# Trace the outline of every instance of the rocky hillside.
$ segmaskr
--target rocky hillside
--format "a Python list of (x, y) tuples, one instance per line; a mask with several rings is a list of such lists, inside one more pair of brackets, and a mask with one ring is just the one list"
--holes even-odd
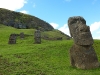
[(54, 29), (50, 24), (45, 21), (42, 20), (34, 16), (28, 15), (29, 14), (25, 14), (18, 12), (13, 11), (6, 9), (0, 8), (0, 24), (3, 24), (7, 26), (11, 26), (19, 29), (30, 29), (31, 28), (38, 29), (38, 28), (44, 31), (49, 31)]

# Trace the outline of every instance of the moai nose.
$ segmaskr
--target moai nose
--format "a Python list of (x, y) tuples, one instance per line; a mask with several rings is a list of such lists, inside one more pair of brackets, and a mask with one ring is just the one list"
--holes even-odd
[(89, 28), (90, 30), (89, 26), (87, 26), (83, 24), (82, 23), (79, 27), (79, 31), (84, 32), (89, 32)]

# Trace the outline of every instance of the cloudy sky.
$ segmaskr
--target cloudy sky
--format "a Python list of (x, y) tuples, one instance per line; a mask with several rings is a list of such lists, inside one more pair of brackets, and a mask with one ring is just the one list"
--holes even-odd
[(84, 17), (88, 26), (90, 26), (90, 28), (92, 35), (94, 39), (100, 39), (100, 0), (0, 0), (0, 8), (4, 8), (19, 12), (25, 13), (28, 14), (33, 15), (41, 19), (46, 21), (52, 25), (55, 29), (58, 29), (67, 34), (70, 35), (69, 32), (68, 26), (67, 23), (68, 18), (72, 16), (80, 16)]

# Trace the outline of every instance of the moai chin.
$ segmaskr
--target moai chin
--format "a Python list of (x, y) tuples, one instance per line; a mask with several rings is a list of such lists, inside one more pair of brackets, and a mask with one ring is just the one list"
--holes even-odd
[(8, 44), (16, 44), (16, 34), (11, 34), (9, 38), (9, 40)]
[(89, 26), (86, 25), (86, 22), (84, 18), (80, 16), (76, 16), (74, 17), (70, 17), (68, 20), (68, 24), (71, 36), (72, 38), (73, 36), (74, 44), (71, 48), (70, 51), (70, 59), (71, 65), (81, 69), (90, 69), (99, 67), (99, 64), (97, 56), (94, 49), (92, 45), (93, 45), (93, 40), (90, 30)]
[(34, 40), (35, 42), (33, 43), (37, 44), (41, 44), (41, 34), (40, 30), (36, 30), (34, 34)]

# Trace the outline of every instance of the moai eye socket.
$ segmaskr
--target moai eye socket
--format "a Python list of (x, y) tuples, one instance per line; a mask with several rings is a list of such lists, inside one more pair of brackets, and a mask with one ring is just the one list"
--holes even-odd
[(77, 20), (74, 20), (70, 22), (71, 25), (77, 23)]
[(85, 20), (81, 20), (82, 25), (83, 24), (86, 24), (86, 21)]

